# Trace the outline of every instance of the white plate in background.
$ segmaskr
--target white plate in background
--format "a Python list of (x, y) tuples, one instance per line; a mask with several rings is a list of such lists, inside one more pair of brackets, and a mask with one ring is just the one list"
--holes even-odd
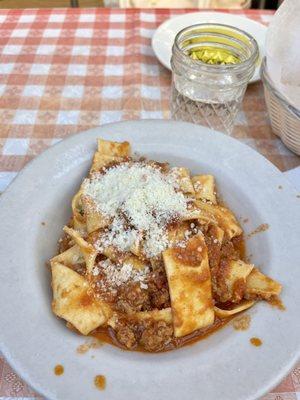
[[(300, 202), (296, 192), (278, 169), (251, 148), (223, 134), (214, 132), (207, 128), (182, 122), (156, 120), (141, 120), (105, 125), (67, 138), (43, 153), (26, 166), (0, 198), (0, 303), (1, 313), (0, 346), (9, 363), (31, 386), (50, 400), (122, 400), (175, 400), (187, 398), (191, 400), (256, 400), (280, 382), (298, 360), (300, 346), (300, 323), (299, 319), (300, 299), (300, 245)], [(189, 167), (193, 173), (210, 173), (215, 175), (219, 192), (226, 203), (242, 220), (250, 219), (243, 227), (247, 234), (264, 222), (271, 226), (267, 231), (253, 236), (247, 241), (248, 254), (253, 254), (251, 261), (283, 285), (282, 299), (286, 307), (284, 312), (261, 302), (247, 312), (251, 318), (250, 328), (242, 332), (235, 331), (230, 323), (204, 340), (171, 352), (152, 354), (124, 351), (108, 344), (80, 355), (76, 351), (77, 347), (85, 342), (85, 338), (67, 329), (64, 322), (51, 313), (51, 292), (49, 271), (44, 264), (55, 253), (63, 225), (70, 219), (71, 201), (90, 166), (98, 137), (119, 141), (129, 140), (134, 151), (160, 161), (168, 161), (173, 165)], [(100, 393), (92, 383), (96, 374), (106, 375), (107, 389)], [(61, 377), (54, 376), (53, 369), (56, 364), (62, 364), (66, 370)], [(248, 340), (254, 336), (259, 337), (263, 343), (259, 348), (252, 346)]]
[[(172, 47), (176, 34), (185, 27), (200, 23), (220, 23), (233, 26), (243, 30), (255, 38), (259, 47), (259, 60), (262, 60), (265, 54), (265, 41), (267, 28), (263, 25), (255, 21), (245, 17), (229, 13), (209, 12), (196, 12), (194, 13), (189, 13), (177, 16), (167, 20), (160, 25), (155, 32), (152, 39), (152, 47), (156, 56), (159, 60), (166, 68), (171, 69), (170, 63), (172, 52)], [(255, 70), (255, 72), (250, 82), (257, 82), (260, 78), (259, 73), (260, 65), (260, 61), (259, 61)]]

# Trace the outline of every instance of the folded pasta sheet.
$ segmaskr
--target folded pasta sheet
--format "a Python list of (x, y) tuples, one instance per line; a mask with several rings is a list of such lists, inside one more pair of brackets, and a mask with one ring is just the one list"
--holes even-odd
[(79, 232), (66, 226), (65, 225), (64, 230), (64, 231), (73, 238), (74, 242), (78, 245), (83, 256), (86, 264), (87, 271), (90, 272), (92, 269), (94, 265), (95, 259), (97, 255), (97, 252), (92, 245), (91, 245), (87, 242), (80, 236)]
[(102, 139), (98, 139), (98, 152), (104, 155), (123, 157), (125, 157), (130, 156), (131, 152), (131, 148), (129, 142), (125, 141), (126, 142), (118, 142), (110, 141)]
[[(154, 322), (162, 321), (168, 324), (172, 324), (172, 312), (171, 307), (159, 310), (157, 309), (149, 311), (143, 311), (134, 313), (130, 315), (131, 320), (139, 322), (140, 321), (156, 321)], [(113, 328), (117, 327), (116, 326), (118, 321), (118, 315), (114, 313), (108, 321), (107, 324)]]
[(93, 160), (92, 165), (90, 169), (90, 173), (92, 173), (100, 170), (103, 168), (107, 167), (116, 163), (119, 163), (123, 161), (123, 158), (118, 156), (110, 155), (103, 154), (99, 152), (96, 152), (93, 158)]
[(110, 165), (116, 164), (124, 161), (124, 158), (130, 156), (131, 150), (129, 142), (121, 142), (121, 143), (103, 140), (104, 139), (98, 139), (98, 151), (95, 153), (90, 171), (92, 173), (100, 170)]
[(95, 205), (93, 201), (89, 198), (86, 196), (82, 196), (82, 205), (84, 212), (86, 220), (86, 229), (88, 234), (108, 226), (110, 222), (110, 218), (107, 217), (97, 210)]
[(135, 316), (138, 320), (146, 320), (148, 319), (156, 321), (163, 321), (167, 323), (172, 323), (172, 312), (170, 307), (165, 309), (157, 310), (147, 311), (136, 313)]
[(76, 264), (85, 262), (85, 260), (79, 246), (78, 245), (74, 245), (68, 249), (64, 252), (59, 254), (51, 259), (51, 262), (56, 262), (61, 263), (67, 266), (75, 265)]
[(282, 289), (282, 285), (260, 272), (257, 268), (253, 268), (252, 272), (249, 275), (246, 282), (246, 293), (247, 297), (252, 298), (260, 298), (268, 300), (273, 296), (278, 296)]
[(85, 231), (86, 229), (86, 218), (84, 214), (84, 210), (82, 202), (82, 190), (80, 189), (74, 196), (72, 200), (73, 222), (74, 229), (79, 229), (77, 230)]
[(229, 239), (231, 239), (236, 236), (240, 235), (243, 231), (233, 213), (228, 209), (224, 207), (207, 203), (202, 201), (197, 201), (196, 204), (199, 209), (203, 211), (204, 214), (208, 213), (209, 215), (213, 216), (220, 228), (222, 228)]
[(246, 286), (246, 280), (252, 270), (254, 266), (246, 263), (241, 260), (231, 260), (228, 264), (225, 278), (225, 282), (228, 290), (229, 296), (229, 300), (233, 302), (239, 302), (243, 297), (245, 292)]
[(84, 278), (76, 272), (62, 264), (57, 262), (52, 262), (52, 281), (53, 297), (52, 308), (54, 313), (58, 316), (64, 319), (73, 325), (78, 331), (84, 335), (90, 334), (90, 332), (106, 322), (109, 317), (110, 313), (108, 306), (95, 299), (89, 291), (89, 284)]
[(183, 193), (190, 195), (194, 195), (195, 191), (194, 192), (194, 187), (191, 179), (189, 170), (187, 168), (179, 167), (175, 167), (171, 169), (171, 173), (176, 177), (180, 188)]
[(244, 301), (236, 305), (232, 308), (228, 309), (221, 309), (220, 307), (216, 307), (216, 305), (214, 308), (216, 316), (220, 318), (227, 318), (235, 314), (239, 313), (248, 309), (252, 307), (255, 303), (255, 301), (247, 300)]
[(198, 234), (189, 240), (185, 248), (179, 247), (170, 248), (163, 253), (163, 257), (168, 281), (172, 307), (174, 331), (176, 337), (180, 337), (188, 334), (196, 330), (213, 324), (214, 320), (214, 312), (212, 299), (211, 282), (207, 250), (204, 238), (202, 234)]
[(215, 184), (215, 180), (213, 176), (211, 175), (196, 175), (192, 177), (192, 182), (194, 187), (196, 199), (205, 200), (209, 201), (214, 204), (218, 203), (217, 202), (216, 197)]

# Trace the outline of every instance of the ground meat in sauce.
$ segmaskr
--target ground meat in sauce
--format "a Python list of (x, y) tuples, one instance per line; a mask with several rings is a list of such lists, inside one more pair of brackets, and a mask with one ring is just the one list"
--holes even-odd
[[(164, 267), (160, 262), (158, 262), (155, 270), (150, 275), (145, 283), (145, 287), (141, 287), (139, 282), (130, 282), (123, 284), (119, 287), (112, 287), (111, 283), (107, 282), (105, 274), (99, 271), (98, 275), (92, 277), (93, 284), (92, 282), (93, 289), (97, 296), (100, 297), (111, 304), (116, 311), (127, 314), (140, 311), (146, 311), (154, 309), (162, 309), (170, 306), (170, 300), (167, 279)], [(98, 255), (96, 259), (96, 264), (103, 259), (104, 256)]]
[(115, 304), (115, 309), (123, 313), (129, 314), (134, 312), (150, 310), (151, 309), (149, 295), (147, 290), (141, 288), (139, 283), (133, 283), (126, 285), (122, 286), (118, 291), (117, 300)]
[[(241, 235), (236, 237), (231, 240), (226, 240), (221, 246), (217, 243), (214, 242), (213, 231), (209, 229), (205, 237), (206, 244), (208, 249), (209, 263), (211, 271), (212, 286), (213, 294), (213, 298), (218, 302), (225, 302), (232, 296), (228, 289), (225, 281), (228, 269), (229, 263), (232, 260), (237, 260), (241, 258), (240, 250), (243, 240), (243, 236)], [(241, 296), (240, 289), (242, 288), (237, 288), (239, 293), (236, 300), (238, 301)]]
[(152, 272), (147, 282), (148, 288), (149, 297), (151, 306), (151, 308), (163, 309), (164, 308), (170, 307), (170, 299), (167, 279), (164, 267), (161, 267)]
[(164, 269), (164, 265), (162, 257), (154, 257), (156, 258), (151, 258), (150, 261), (151, 266), (153, 271), (159, 270), (160, 269)]
[(78, 264), (74, 264), (70, 266), (72, 270), (73, 270), (79, 274), (83, 276), (85, 275), (86, 271), (86, 264), (84, 263), (76, 263)]
[(213, 237), (205, 236), (205, 240), (208, 251), (209, 265), (211, 269), (218, 267), (220, 260), (221, 253), (220, 248), (220, 244), (218, 243), (214, 243), (214, 239)]
[(163, 309), (169, 307), (170, 307), (170, 297), (169, 292), (167, 288), (163, 288), (161, 289), (150, 293), (150, 298), (151, 306), (158, 309)]
[(113, 305), (116, 301), (118, 294), (117, 290), (105, 290), (103, 286), (101, 285), (99, 285), (99, 279), (100, 281), (102, 277), (103, 281), (105, 279), (104, 276), (98, 275), (97, 277), (93, 277), (93, 289), (96, 295), (96, 296)]
[(95, 286), (94, 287), (95, 292), (105, 300), (112, 304), (112, 305), (116, 311), (127, 314), (140, 311), (146, 311), (154, 309), (162, 309), (170, 307), (170, 299), (167, 278), (164, 268), (162, 265), (150, 274), (150, 275), (146, 283), (148, 288), (141, 288), (139, 283), (130, 282), (112, 290), (109, 284), (106, 285), (110, 290), (105, 289), (106, 286), (100, 285), (100, 282), (105, 282), (105, 276), (100, 273), (97, 277), (93, 277)]
[(146, 351), (154, 352), (163, 350), (171, 341), (173, 337), (173, 330), (172, 326), (163, 321), (155, 321), (148, 319), (150, 320), (138, 321), (119, 321), (115, 329), (115, 337), (119, 343), (129, 349), (134, 349), (137, 345), (141, 345)]
[(73, 246), (73, 241), (70, 237), (70, 236), (65, 233), (63, 235), (58, 242), (58, 254), (60, 254), (64, 252)]
[(153, 352), (162, 350), (172, 339), (173, 335), (173, 328), (164, 321), (158, 321), (154, 322), (143, 331), (140, 341), (140, 344), (148, 351)]
[(235, 250), (238, 252), (239, 256), (239, 258), (243, 258), (244, 254), (243, 255), (244, 247), (244, 238), (242, 233), (241, 235), (234, 237), (231, 240)]
[(124, 325), (120, 325), (116, 330), (116, 338), (119, 342), (122, 345), (129, 349), (133, 348), (136, 344), (137, 343), (136, 338), (134, 332), (134, 330), (128, 326)]
[(225, 258), (232, 260), (237, 260), (239, 259), (239, 255), (232, 242), (233, 241), (227, 241), (222, 244), (221, 249), (220, 257), (224, 259)]

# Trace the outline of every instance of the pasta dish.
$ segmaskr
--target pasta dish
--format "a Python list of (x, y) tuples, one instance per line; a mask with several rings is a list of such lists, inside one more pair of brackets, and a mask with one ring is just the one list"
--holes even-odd
[(271, 302), (277, 299), (281, 291), (281, 285), (261, 272), (252, 264), (246, 261), (243, 231), (232, 211), (221, 203), (218, 195), (214, 176), (202, 174), (192, 176), (186, 167), (172, 167), (168, 164), (132, 156), (129, 142), (118, 143), (99, 139), (89, 174), (72, 200), (72, 217), (59, 241), (59, 252), (51, 261), (53, 300), (52, 307), (54, 314), (67, 321), (67, 327), (80, 333), (106, 339), (122, 348), (152, 352), (171, 350), (204, 337), (227, 323), (233, 316), (251, 307), (259, 300)]

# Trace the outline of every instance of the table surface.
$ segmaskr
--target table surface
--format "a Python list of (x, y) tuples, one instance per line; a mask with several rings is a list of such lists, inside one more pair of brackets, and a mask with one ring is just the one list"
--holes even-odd
[[(0, 191), (3, 191), (24, 165), (43, 150), (67, 136), (106, 123), (120, 120), (148, 118), (169, 118), (170, 72), (159, 64), (151, 48), (151, 38), (156, 27), (169, 17), (182, 13), (188, 10), (175, 10), (99, 9), (0, 10), (0, 17)], [(243, 110), (239, 113), (233, 135), (265, 156), (283, 171), (300, 165), (300, 158), (291, 153), (272, 132), (265, 105), (261, 82), (249, 85), (243, 104)], [(17, 399), (28, 400), (38, 397), (14, 372), (0, 354), (0, 400)], [(300, 400), (300, 363), (277, 388), (262, 399), (266, 400)], [(272, 12), (248, 10), (234, 12), (267, 24), (272, 16)]]

